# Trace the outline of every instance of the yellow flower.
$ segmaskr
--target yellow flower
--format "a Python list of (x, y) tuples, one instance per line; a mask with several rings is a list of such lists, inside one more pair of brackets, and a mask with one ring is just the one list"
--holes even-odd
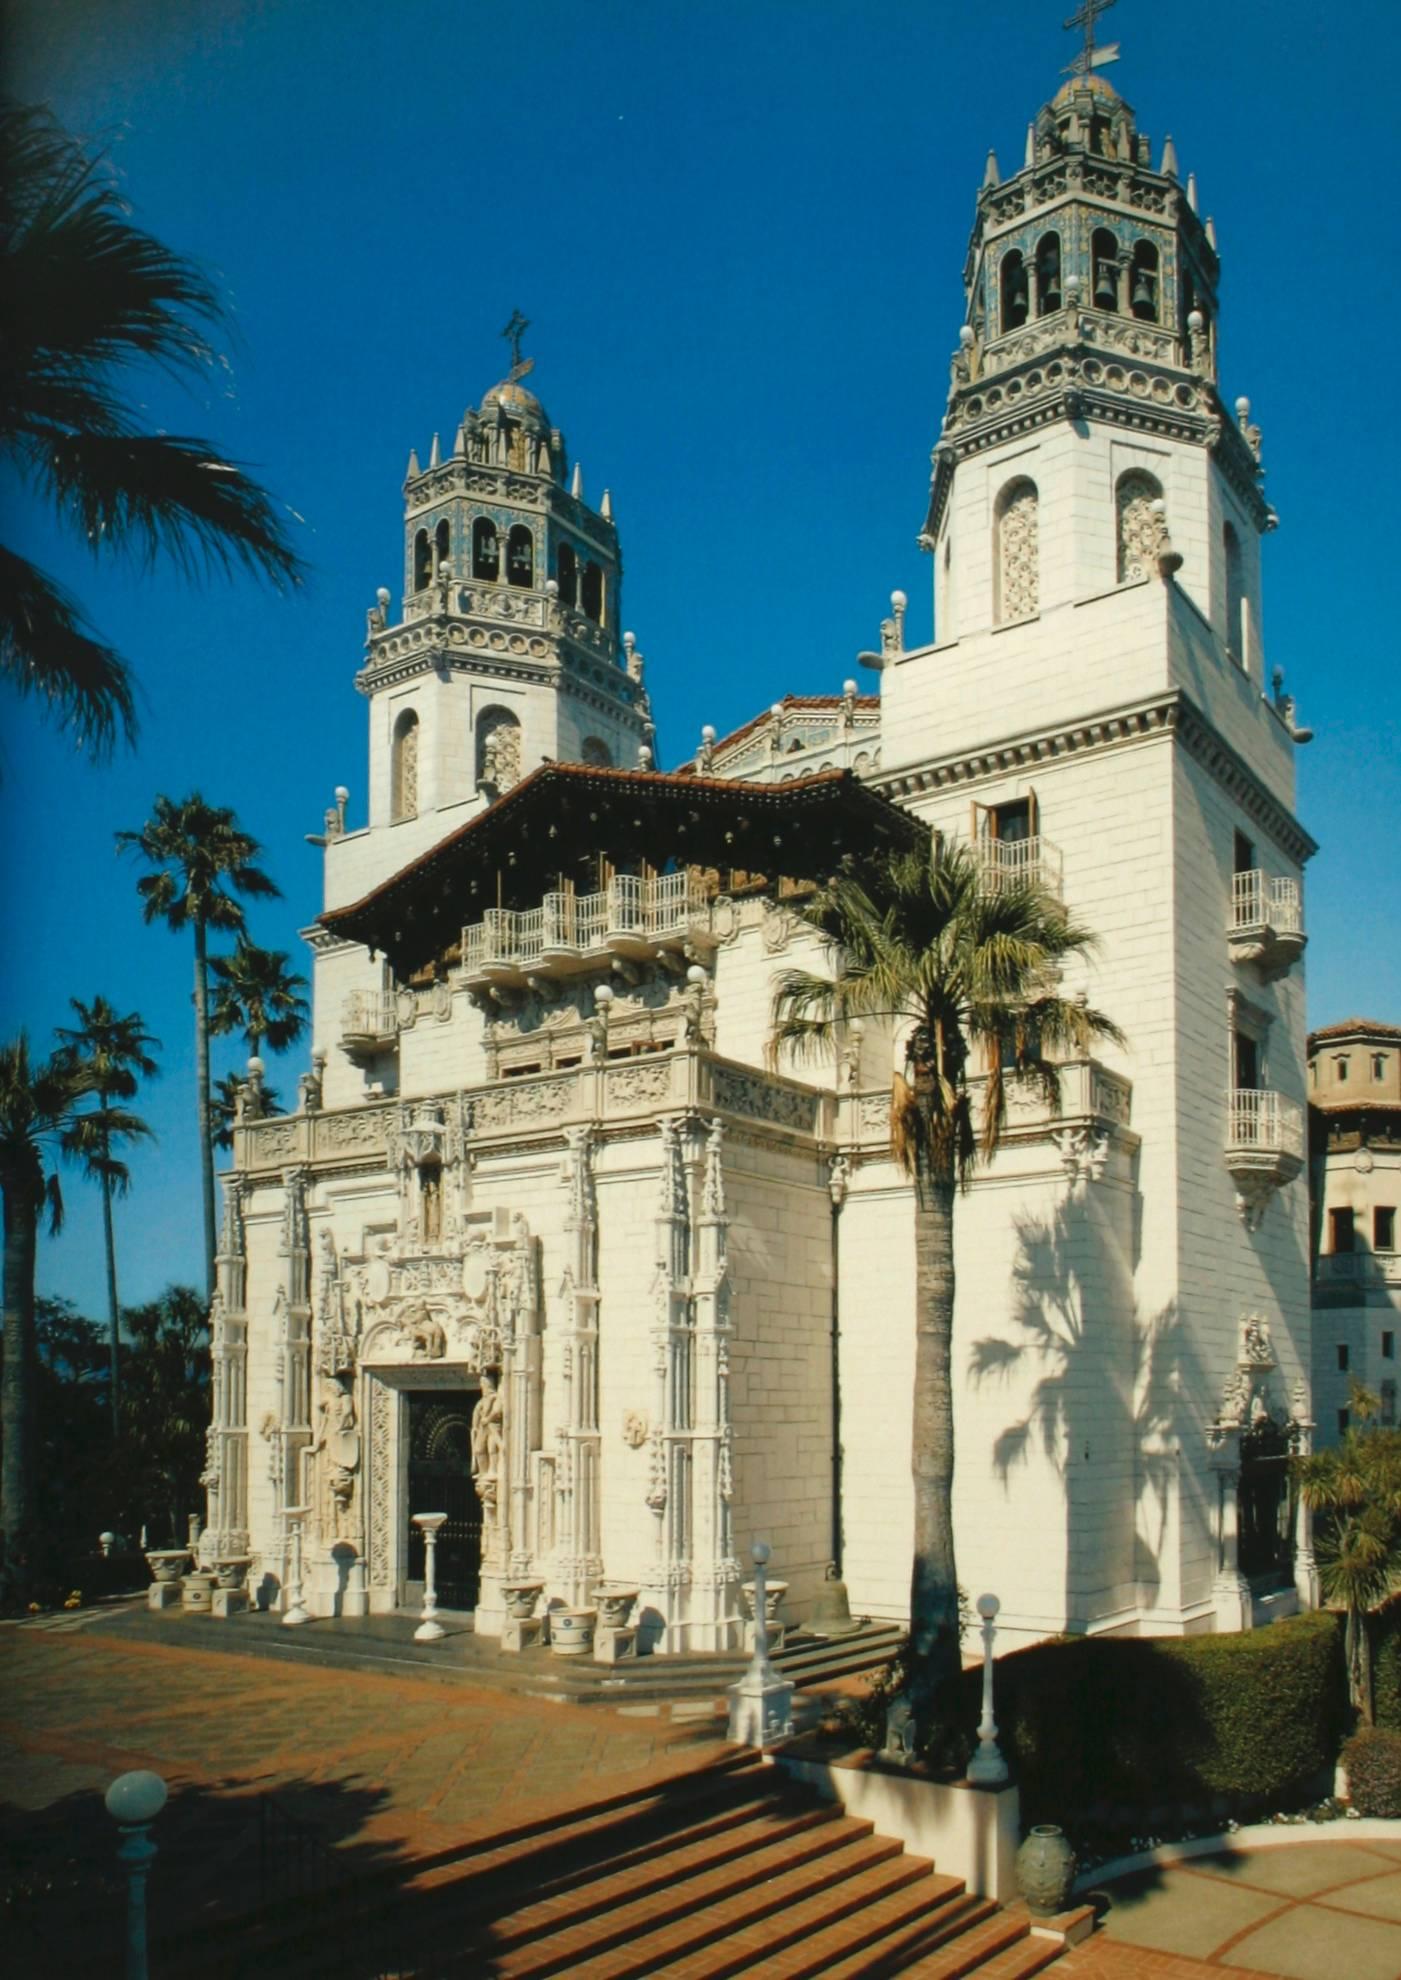
[(28, 1606), (28, 1612), (31, 1614), (37, 1614), (41, 1612), (41, 1605), (37, 1602), (31, 1602)]

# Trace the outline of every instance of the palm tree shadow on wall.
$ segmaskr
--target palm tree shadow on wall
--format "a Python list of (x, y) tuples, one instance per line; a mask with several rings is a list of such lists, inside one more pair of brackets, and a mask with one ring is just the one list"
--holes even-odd
[(974, 1383), (1016, 1385), (1026, 1406), (999, 1434), (993, 1445), (993, 1469), (1004, 1487), (1037, 1450), (1062, 1480), (1066, 1506), (1065, 1584), (1067, 1620), (1072, 1628), (1085, 1621), (1091, 1598), (1156, 1607), (1184, 1437), (1193, 1435), (1187, 1404), (1200, 1382), (1176, 1302), (1144, 1316), (1133, 1298), (1133, 1269), (1137, 1256), (1137, 1196), (1131, 1230), (1122, 1229), (1122, 1198), (1077, 1181), (1049, 1219), (1018, 1218), (1008, 1331), (974, 1340), (968, 1370)]

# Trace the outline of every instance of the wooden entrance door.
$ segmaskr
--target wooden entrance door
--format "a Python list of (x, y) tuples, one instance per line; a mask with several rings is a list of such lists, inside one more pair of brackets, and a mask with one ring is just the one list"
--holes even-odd
[(437, 1536), (436, 1575), (438, 1601), (445, 1609), (468, 1610), (479, 1600), (482, 1539), (482, 1512), (471, 1474), (471, 1419), (478, 1392), (465, 1390), (408, 1391), (409, 1454), (407, 1503), (404, 1514), (407, 1530), (407, 1578), (421, 1590), (424, 1577), (424, 1542), (421, 1530), (412, 1523), (412, 1514), (443, 1511), (448, 1515)]

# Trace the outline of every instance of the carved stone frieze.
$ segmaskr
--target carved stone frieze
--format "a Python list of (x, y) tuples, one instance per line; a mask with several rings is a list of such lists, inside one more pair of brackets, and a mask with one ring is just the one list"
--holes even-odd
[(716, 1065), (712, 1072), (712, 1093), (715, 1104), (723, 1109), (808, 1134), (816, 1130), (819, 1100), (815, 1093), (806, 1093), (768, 1079), (756, 1072), (747, 1072), (735, 1067)]

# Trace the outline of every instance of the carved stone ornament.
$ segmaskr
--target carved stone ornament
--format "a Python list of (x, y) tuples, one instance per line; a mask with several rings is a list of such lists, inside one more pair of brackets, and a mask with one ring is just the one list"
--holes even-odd
[(635, 1410), (628, 1410), (623, 1413), (622, 1426), (622, 1435), (624, 1443), (631, 1449), (639, 1449), (646, 1443), (649, 1433), (649, 1425), (645, 1415)]
[(518, 1335), (531, 1331), (538, 1311), (539, 1291), (534, 1242), (523, 1216), (505, 1218), (499, 1213), (494, 1224), (478, 1219), (464, 1233), (426, 1247), (407, 1237), (393, 1241), (377, 1256), (345, 1266), (342, 1299), (351, 1316), (345, 1323), (347, 1332), (356, 1333), (358, 1364), (369, 1367), (441, 1360), (475, 1373), (500, 1364), (505, 1350)]
[(1064, 1172), (1072, 1189), (1078, 1185), (1102, 1179), (1106, 1165), (1109, 1148), (1108, 1130), (1078, 1125), (1055, 1131), (1052, 1137), (1058, 1150)]

